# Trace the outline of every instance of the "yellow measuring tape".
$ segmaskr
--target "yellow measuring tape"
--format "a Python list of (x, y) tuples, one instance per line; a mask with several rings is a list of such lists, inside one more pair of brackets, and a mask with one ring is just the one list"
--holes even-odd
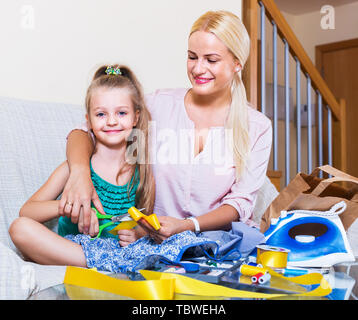
[(170, 300), (175, 299), (175, 295), (186, 295), (208, 297), (245, 298), (260, 298), (264, 299), (277, 298), (291, 296), (326, 296), (332, 291), (331, 287), (321, 274), (317, 273), (308, 274), (301, 276), (289, 278), (285, 277), (269, 268), (268, 271), (271, 275), (291, 281), (298, 284), (309, 285), (319, 285), (316, 289), (307, 292), (292, 294), (275, 294), (255, 292), (243, 290), (239, 290), (205, 282), (181, 275), (173, 273), (158, 272), (146, 270), (139, 271), (146, 280), (140, 281), (123, 280), (114, 278), (93, 270), (69, 266), (66, 270), (64, 284), (99, 290), (135, 299), (144, 300)]

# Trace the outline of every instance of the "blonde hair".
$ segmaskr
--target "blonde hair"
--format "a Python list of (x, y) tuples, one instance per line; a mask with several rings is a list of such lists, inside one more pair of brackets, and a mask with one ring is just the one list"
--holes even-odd
[[(228, 49), (239, 62), (242, 68), (243, 68), (249, 55), (250, 45), (250, 39), (246, 29), (242, 22), (237, 16), (230, 12), (226, 11), (208, 11), (196, 20), (191, 28), (190, 35), (197, 31), (203, 31), (212, 33), (225, 44)], [(246, 91), (241, 77), (241, 73), (236, 72), (231, 87), (231, 105), (228, 117), (226, 122), (225, 127), (233, 130), (233, 144), (232, 144), (234, 159), (236, 167), (236, 180), (240, 177), (246, 165), (247, 159), (249, 155), (249, 130)]]
[[(113, 88), (126, 89), (129, 91), (135, 111), (139, 110), (139, 117), (136, 125), (136, 129), (141, 131), (141, 135), (135, 137), (143, 141), (138, 141), (139, 148), (136, 149), (135, 161), (135, 165), (138, 169), (139, 175), (139, 184), (136, 192), (135, 203), (138, 208), (145, 208), (144, 213), (150, 214), (153, 213), (155, 196), (155, 184), (149, 157), (149, 142), (148, 127), (151, 116), (146, 106), (143, 93), (142, 86), (129, 67), (121, 65), (114, 65), (111, 67), (120, 69), (122, 75), (114, 75), (106, 73), (107, 66), (100, 66), (95, 73), (91, 83), (88, 88), (85, 100), (85, 105), (88, 116), (90, 112), (91, 97), (93, 90), (99, 88)], [(135, 169), (131, 179), (132, 183), (128, 184), (128, 194), (136, 182), (135, 178)], [(129, 146), (134, 142), (127, 141), (127, 152)], [(119, 171), (116, 178), (118, 179)]]

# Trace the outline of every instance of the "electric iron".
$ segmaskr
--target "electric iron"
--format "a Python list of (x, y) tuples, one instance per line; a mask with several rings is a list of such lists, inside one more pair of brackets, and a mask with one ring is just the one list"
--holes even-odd
[(329, 211), (319, 211), (303, 210), (281, 211), (280, 218), (271, 218), (271, 224), (268, 230), (264, 233), (267, 245), (282, 247), (289, 250), (287, 262), (287, 266), (312, 267), (329, 267), (335, 264), (343, 262), (355, 261), (344, 227), (338, 215), (345, 211), (347, 204), (342, 201), (333, 206)]

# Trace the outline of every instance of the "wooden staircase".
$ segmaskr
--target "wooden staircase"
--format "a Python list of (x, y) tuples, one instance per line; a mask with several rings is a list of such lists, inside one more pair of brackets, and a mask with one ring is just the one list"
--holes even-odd
[[(289, 128), (289, 118), (288, 111), (290, 107), (288, 97), (288, 56), (291, 55), (296, 60), (296, 75), (297, 79), (296, 92), (296, 105), (301, 107), (299, 77), (301, 72), (307, 77), (307, 98), (309, 89), (316, 91), (316, 101), (318, 115), (322, 114), (322, 106), (327, 108), (328, 119), (317, 118), (315, 149), (316, 150), (308, 150), (307, 168), (312, 170), (316, 167), (325, 164), (333, 165), (332, 160), (332, 120), (339, 123), (341, 140), (339, 144), (341, 159), (340, 169), (344, 171), (347, 163), (345, 109), (345, 99), (337, 100), (318, 71), (282, 14), (273, 0), (243, 0), (243, 21), (248, 31), (251, 41), (250, 55), (243, 72), (243, 77), (249, 102), (258, 109), (265, 113), (265, 90), (266, 81), (265, 70), (265, 46), (260, 46), (259, 31), (261, 38), (265, 39), (264, 20), (268, 19), (273, 26), (273, 39), (277, 36), (281, 38), (285, 45), (285, 75), (286, 101), (284, 106), (277, 105), (277, 78), (273, 82), (273, 106), (274, 110), (272, 118), (273, 126), (273, 168), (269, 168), (267, 172), (268, 176), (279, 191), (288, 184), (291, 178), (289, 173), (292, 162), (290, 155), (292, 149), (288, 143), (290, 133)], [(296, 172), (301, 172), (301, 155), (299, 147), (301, 143), (301, 127), (299, 109), (297, 107), (296, 125), (297, 129), (296, 156)], [(277, 109), (280, 107), (286, 108), (285, 135), (277, 135)], [(285, 166), (280, 169), (277, 165), (278, 139), (285, 144)], [(273, 50), (273, 70), (276, 70), (275, 59), (277, 52), (274, 41)], [(312, 163), (312, 151), (316, 152), (318, 163)], [(326, 132), (323, 132), (322, 120), (325, 121)], [(308, 118), (307, 130), (311, 133), (310, 123)], [(307, 99), (307, 104), (310, 109), (311, 100)], [(313, 146), (312, 141), (308, 141), (308, 146)], [(312, 138), (308, 134), (308, 140)]]

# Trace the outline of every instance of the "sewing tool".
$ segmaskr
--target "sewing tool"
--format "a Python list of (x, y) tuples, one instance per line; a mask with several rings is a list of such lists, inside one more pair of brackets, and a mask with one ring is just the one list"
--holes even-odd
[(309, 271), (308, 270), (290, 269), (286, 269), (288, 268), (284, 269), (283, 274), (285, 276), (298, 276), (303, 275), (309, 273)]
[(260, 264), (260, 267), (251, 262), (250, 264), (242, 264), (239, 269), (239, 270), (242, 275), (251, 277), (251, 283), (256, 284), (263, 284), (269, 281), (271, 277), (271, 276), (266, 268), (263, 268)]
[(261, 268), (263, 268), (262, 264), (258, 264), (254, 262), (246, 262), (247, 265), (253, 266)]
[(257, 263), (261, 264), (261, 265), (270, 267), (275, 268), (286, 268), (287, 264), (287, 259), (289, 251), (287, 249), (280, 247), (265, 245), (258, 245), (256, 246), (257, 250)]
[(182, 262), (178, 263), (171, 263), (160, 260), (154, 265), (155, 271), (164, 272), (171, 272), (178, 273), (179, 268), (181, 272), (184, 269), (185, 276), (199, 280), (212, 283), (218, 283), (223, 275), (225, 274), (226, 270), (208, 267), (209, 266), (200, 266), (199, 264), (193, 263)]
[(250, 265), (244, 264), (242, 264), (239, 269), (239, 270), (241, 274), (246, 276), (250, 276), (250, 277), (255, 275), (259, 273), (261, 273), (263, 274), (267, 272), (267, 269)]
[(132, 207), (128, 209), (128, 210), (129, 215), (131, 216), (133, 220), (137, 222), (138, 221), (143, 218), (145, 220), (156, 230), (159, 230), (160, 228), (160, 224), (156, 214), (146, 215), (141, 212), (141, 211), (134, 207)]
[(167, 266), (174, 267), (178, 267), (183, 268), (186, 273), (195, 273), (199, 271), (200, 267), (198, 264), (190, 262), (178, 262), (168, 261), (164, 259), (159, 260), (159, 262)]
[(296, 267), (298, 268), (286, 268), (278, 269), (280, 268), (275, 268), (275, 271), (282, 274), (287, 277), (297, 276), (304, 275), (310, 273), (314, 273), (327, 274), (331, 271), (330, 268), (300, 268)]
[(181, 260), (181, 263), (186, 262), (194, 262), (201, 267), (208, 268), (214, 268), (219, 269), (232, 270), (236, 269), (240, 264), (241, 266), (241, 262), (233, 260), (234, 261), (215, 262), (215, 266), (212, 262), (208, 262), (208, 259), (205, 257), (190, 257), (189, 260)]
[(282, 211), (279, 218), (271, 219), (271, 226), (265, 233), (266, 245), (283, 247), (290, 250), (287, 260), (287, 266), (316, 267), (329, 267), (337, 263), (355, 261), (354, 256), (347, 238), (346, 232), (338, 215), (345, 211), (347, 205), (343, 200), (332, 206), (330, 210), (326, 211), (300, 210)]
[(98, 212), (97, 208), (92, 208), (96, 213), (97, 218), (100, 220), (108, 219), (110, 221), (99, 226), (99, 230), (98, 234), (90, 239), (93, 240), (100, 237), (101, 234), (104, 229), (113, 225), (117, 223), (125, 223), (126, 228), (127, 227), (132, 226), (133, 228), (133, 221), (129, 214), (117, 215), (104, 215)]
[(131, 224), (124, 224), (123, 226), (123, 222), (119, 224), (114, 228), (113, 229), (108, 231), (109, 232), (114, 235), (117, 235), (117, 231), (119, 230), (126, 229), (130, 229), (137, 225), (137, 221), (141, 219), (143, 219), (147, 221), (155, 230), (159, 230), (160, 228), (160, 224), (158, 218), (156, 214), (146, 215), (141, 212), (144, 208), (138, 210), (138, 209), (134, 207), (130, 207), (128, 210), (128, 214), (130, 217)]
[(271, 279), (271, 275), (267, 272), (265, 273), (259, 273), (251, 277), (251, 282), (254, 284), (263, 284), (267, 282)]
[(256, 284), (258, 283), (258, 279), (265, 274), (262, 273), (259, 273), (251, 277), (251, 283)]

